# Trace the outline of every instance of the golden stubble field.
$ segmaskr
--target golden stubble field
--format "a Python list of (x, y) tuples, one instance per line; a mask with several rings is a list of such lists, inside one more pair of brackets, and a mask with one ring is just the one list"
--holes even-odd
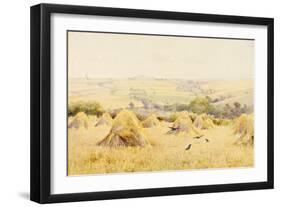
[[(131, 146), (121, 147), (98, 146), (97, 143), (103, 139), (109, 132), (111, 128), (110, 126), (91, 126), (87, 128), (81, 127), (77, 129), (73, 128), (68, 128), (68, 175), (96, 174), (128, 172), (161, 171), (194, 169), (221, 168), (250, 167), (254, 165), (254, 153), (253, 146), (249, 145), (236, 145), (234, 144), (237, 139), (237, 134), (233, 134), (233, 125), (221, 126), (215, 126), (214, 128), (206, 130), (201, 130), (202, 138), (196, 139), (184, 133), (176, 135), (168, 134), (170, 123), (164, 121), (158, 126), (144, 129), (151, 145), (144, 147)], [(191, 145), (190, 150), (185, 150), (190, 143)]]
[[(249, 167), (254, 166), (253, 125), (253, 119), (248, 121), (248, 114), (242, 117), (235, 130), (235, 118), (227, 124), (215, 124), (216, 118), (209, 115), (213, 126), (209, 127), (210, 123), (204, 121), (207, 129), (200, 129), (198, 134), (181, 132), (177, 133), (168, 133), (173, 125), (187, 131), (196, 126), (195, 119), (203, 114), (195, 114), (191, 123), (189, 115), (176, 124), (176, 119), (170, 120), (172, 113), (158, 108), (152, 108), (154, 104), (161, 106), (176, 104), (189, 104), (194, 98), (208, 96), (213, 100), (218, 101), (210, 103), (220, 109), (226, 104), (240, 103), (241, 107), (245, 104), (252, 105), (253, 101), (253, 80), (214, 80), (206, 81), (202, 80), (194, 81), (171, 79), (158, 79), (146, 77), (135, 77), (126, 79), (70, 79), (69, 86), (69, 104), (94, 101), (98, 102), (104, 110), (102, 117), (106, 114), (110, 120), (108, 125), (95, 124), (99, 122), (104, 122), (101, 117), (82, 115), (79, 122), (74, 121), (68, 129), (68, 175), (96, 174), (111, 173), (178, 170), (220, 168)], [(133, 146), (108, 146), (117, 143), (122, 144), (122, 139), (128, 139), (127, 133), (131, 133), (129, 138), (135, 142), (146, 136), (149, 146), (141, 146), (137, 143)], [(108, 115), (115, 109), (130, 109), (134, 114), (123, 116), (120, 123), (111, 118), (115, 115)], [(152, 110), (157, 117), (153, 120), (157, 122), (162, 121), (157, 125), (147, 129), (141, 117), (146, 118)], [(128, 120), (140, 122), (142, 126), (129, 126)], [(98, 144), (108, 136), (110, 138), (102, 145)], [(75, 113), (69, 116), (69, 121), (74, 118)], [(199, 135), (204, 135), (198, 139), (193, 138)], [(145, 100), (150, 104), (145, 107)], [(121, 129), (123, 135), (117, 132)], [(190, 149), (186, 149), (191, 144)], [(92, 123), (88, 124), (90, 119)]]

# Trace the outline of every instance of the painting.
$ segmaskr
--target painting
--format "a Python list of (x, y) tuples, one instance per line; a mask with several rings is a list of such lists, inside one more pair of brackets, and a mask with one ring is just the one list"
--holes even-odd
[(122, 33), (68, 30), (67, 35), (67, 150), (67, 175), (72, 176), (100, 174), (123, 173), (190, 170), (206, 170), (236, 168), (250, 168), (254, 166), (254, 87), (255, 39), (245, 39), (147, 34)]

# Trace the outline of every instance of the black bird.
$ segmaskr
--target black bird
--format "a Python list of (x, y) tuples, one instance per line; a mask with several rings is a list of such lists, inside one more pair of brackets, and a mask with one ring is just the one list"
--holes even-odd
[(174, 127), (168, 127), (172, 130), (170, 130), (166, 133), (169, 134), (175, 133), (176, 129), (177, 130), (179, 129)]
[(192, 138), (194, 139), (199, 139), (205, 135), (199, 135), (201, 136), (196, 136)]
[(206, 142), (210, 142), (210, 140), (206, 138), (205, 140)]
[(191, 145), (193, 144), (189, 144), (186, 148), (185, 150), (190, 150), (191, 149)]
[(172, 130), (171, 131), (177, 130), (179, 128), (172, 127), (168, 127)]

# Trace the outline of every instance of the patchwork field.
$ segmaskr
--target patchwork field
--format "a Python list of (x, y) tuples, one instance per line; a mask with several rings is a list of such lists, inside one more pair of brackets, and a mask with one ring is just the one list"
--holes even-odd
[(196, 97), (201, 96), (209, 96), (217, 105), (221, 104), (238, 102), (242, 104), (252, 105), (253, 101), (253, 80), (215, 80), (211, 81), (199, 80), (160, 79), (145, 77), (134, 77), (136, 78), (122, 79), (92, 79), (78, 78), (69, 80), (69, 102), (94, 100), (101, 103), (105, 109), (110, 109), (126, 107), (132, 102), (136, 107), (143, 106), (142, 100), (147, 100), (153, 103), (162, 104), (187, 103)]

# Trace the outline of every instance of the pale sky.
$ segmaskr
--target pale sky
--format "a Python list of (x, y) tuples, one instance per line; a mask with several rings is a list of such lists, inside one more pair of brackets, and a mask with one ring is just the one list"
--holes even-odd
[(180, 37), (162, 36), (137, 35), (119, 34), (81, 32), (68, 32), (68, 70), (70, 78), (83, 77), (86, 75), (91, 78), (125, 78), (137, 76), (143, 76), (159, 78), (201, 79), (246, 79), (253, 78), (254, 74), (254, 40), (235, 40), (225, 39), (203, 38)]

